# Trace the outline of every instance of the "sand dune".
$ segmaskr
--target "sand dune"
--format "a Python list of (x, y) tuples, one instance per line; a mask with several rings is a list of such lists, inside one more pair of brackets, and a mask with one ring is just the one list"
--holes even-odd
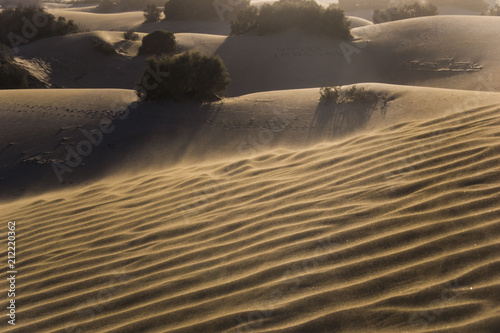
[[(128, 41), (124, 39), (123, 31), (95, 31), (84, 33), (48, 38), (20, 47), (17, 55), (18, 62), (33, 75), (38, 78), (48, 86), (70, 88), (116, 88), (133, 89), (140, 78), (145, 66), (145, 56), (137, 56), (141, 41)], [(185, 33), (180, 33), (176, 35), (179, 47), (179, 52), (196, 51), (206, 54), (213, 54), (224, 40), (225, 36)], [(96, 43), (108, 43), (115, 49), (116, 54), (105, 54), (98, 50)], [(146, 33), (138, 33), (140, 38), (144, 37)]]
[[(496, 37), (500, 34), (500, 17), (461, 16), (441, 16), (406, 20), (376, 25), (369, 25), (351, 29), (355, 39), (351, 44), (308, 35), (299, 31), (289, 31), (275, 35), (259, 36), (252, 34), (227, 38), (224, 33), (201, 33), (175, 31), (182, 51), (193, 50), (219, 55), (223, 60), (233, 81), (226, 93), (232, 97), (256, 92), (372, 82), (471, 90), (500, 90), (500, 84), (494, 79), (500, 72), (497, 55), (500, 51), (500, 43)], [(133, 88), (143, 69), (143, 60), (133, 56), (141, 42), (129, 43), (123, 40), (122, 31), (110, 32), (99, 31), (38, 41), (20, 48), (19, 56), (24, 60), (36, 63), (41, 59), (49, 66), (54, 68), (53, 85), (74, 88)], [(94, 50), (92, 39), (111, 41), (118, 47), (123, 47), (125, 55), (107, 56)], [(169, 22), (161, 22), (138, 31), (147, 31), (162, 27), (169, 28)], [(77, 52), (89, 55), (81, 59), (76, 56)], [(189, 22), (177, 22), (192, 27), (197, 27)], [(431, 68), (424, 64), (435, 64)], [(210, 23), (200, 21), (201, 25)]]
[(125, 31), (131, 29), (135, 31), (146, 32), (150, 32), (160, 29), (171, 31), (175, 33), (186, 32), (222, 35), (229, 35), (230, 30), (230, 26), (227, 22), (223, 22), (219, 20), (205, 21), (162, 21), (154, 23), (144, 23), (144, 17), (142, 11), (120, 13), (106, 13), (106, 14), (76, 11), (72, 9), (51, 9), (48, 11), (57, 16), (62, 16), (75, 21), (81, 27), (88, 30), (117, 31)]
[(231, 160), (167, 168), (160, 171), (108, 178), (94, 184), (67, 192), (53, 193), (2, 204), (2, 214), (16, 219), (17, 231), (22, 242), (18, 255), (22, 260), (18, 317), (26, 318), (10, 332), (246, 332), (319, 332), (325, 330), (333, 332), (375, 331), (386, 332), (492, 332), (499, 326), (499, 259), (500, 111), (497, 106), (476, 108), (433, 119), (407, 122), (348, 139), (303, 150), (269, 150), (254, 157), (241, 156)]
[[(143, 23), (142, 12), (98, 14), (60, 5), (49, 6), (52, 13), (74, 20), (90, 32), (44, 39), (20, 47), (15, 60), (29, 71), (39, 86), (65, 89), (0, 90), (0, 204), (3, 221), (16, 220), (16, 326), (0, 326), (2, 332), (131, 332), (384, 332), (496, 333), (500, 325), (500, 114), (499, 51), (500, 17), (444, 16), (413, 19), (376, 25), (359, 18), (351, 18), (353, 42), (341, 42), (292, 30), (274, 35), (229, 37), (229, 24), (220, 21)], [(221, 56), (233, 80), (224, 99), (211, 103), (177, 102), (168, 101), (139, 103), (133, 88), (144, 69), (145, 56), (136, 56), (140, 42), (124, 41), (123, 32), (131, 28), (142, 36), (158, 28), (174, 31), (181, 51), (197, 51)], [(342, 94), (356, 86), (362, 97), (343, 103), (326, 105), (319, 101), (321, 86), (342, 85)], [(105, 55), (96, 47), (100, 44), (112, 45), (117, 54)], [(0, 292), (5, 298), (9, 285), (3, 283)]]
[[(454, 114), (468, 109), (498, 105), (500, 101), (499, 93), (477, 92), (368, 83), (355, 85), (376, 99), (365, 103), (355, 103), (334, 108), (320, 107), (318, 88), (257, 93), (223, 100), (219, 103), (201, 105), (180, 103), (135, 104), (135, 93), (131, 90), (103, 90), (81, 89), (14, 91), (0, 91), (0, 99), (9, 101), (0, 106), (0, 130), (6, 135), (0, 139), (0, 147), (3, 166), (0, 170), (3, 185), (0, 194), (9, 196), (22, 194), (26, 190), (37, 190), (61, 187), (52, 166), (53, 161), (67, 164), (68, 147), (76, 151), (78, 144), (89, 140), (82, 131), (90, 132), (99, 129), (101, 120), (113, 120), (113, 131), (104, 135), (103, 143), (93, 147), (92, 154), (84, 159), (84, 165), (64, 174), (64, 184), (82, 183), (122, 169), (138, 169), (171, 165), (182, 159), (196, 163), (205, 159), (222, 158), (242, 153), (248, 155), (259, 154), (276, 147), (296, 148), (309, 146), (318, 142), (356, 135), (399, 124)], [(37, 179), (37, 186), (33, 185), (33, 176)]]

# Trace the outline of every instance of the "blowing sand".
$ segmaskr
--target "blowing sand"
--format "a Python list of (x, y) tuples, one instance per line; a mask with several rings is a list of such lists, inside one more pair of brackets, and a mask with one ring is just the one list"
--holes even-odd
[[(341, 43), (292, 31), (270, 36), (247, 35), (229, 38), (227, 22), (163, 22), (143, 26), (141, 13), (97, 14), (54, 6), (50, 11), (86, 23), (91, 32), (42, 40), (21, 47), (16, 59), (54, 89), (0, 90), (0, 203), (5, 235), (8, 221), (16, 220), (16, 326), (0, 323), (1, 332), (465, 332), (495, 333), (500, 325), (500, 89), (497, 79), (500, 18), (472, 16), (440, 16), (374, 25), (358, 18), (349, 58), (342, 50)], [(134, 28), (142, 36), (158, 27), (171, 27), (182, 49), (221, 56), (233, 81), (226, 92), (229, 97), (213, 103), (160, 102), (138, 103), (133, 87), (144, 68), (144, 58), (136, 55), (140, 42), (123, 42), (123, 31)], [(320, 86), (343, 85), (342, 92), (354, 87), (362, 89), (373, 99), (328, 108), (319, 102)], [(69, 149), (77, 150), (98, 129), (102, 135), (89, 154), (58, 177), (52, 165), (67, 163)], [(118, 52), (108, 57), (93, 49), (93, 40), (109, 42)], [(9, 287), (5, 282), (0, 287), (6, 307)]]

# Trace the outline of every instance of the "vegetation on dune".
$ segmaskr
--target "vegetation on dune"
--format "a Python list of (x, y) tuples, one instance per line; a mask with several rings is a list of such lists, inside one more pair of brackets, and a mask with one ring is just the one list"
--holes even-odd
[(93, 42), (95, 49), (105, 55), (110, 55), (115, 54), (117, 53), (114, 47), (109, 43), (103, 40), (95, 39), (93, 39)]
[[(222, 61), (219, 57), (202, 55), (197, 52), (189, 52), (173, 57), (164, 56), (160, 57), (153, 57), (147, 60), (146, 68), (140, 83), (137, 88), (137, 93), (141, 100), (157, 100), (161, 99), (182, 100), (188, 100), (200, 102), (214, 101), (220, 99), (230, 81), (227, 71)], [(161, 73), (168, 73), (159, 80), (152, 82), (155, 79), (151, 77), (152, 70)]]
[(145, 22), (147, 23), (156, 22), (160, 20), (161, 11), (156, 5), (149, 3), (146, 7), (144, 11)]
[(127, 30), (129, 31), (124, 32), (124, 39), (130, 41), (135, 41), (139, 40), (139, 35), (132, 30)]
[(421, 4), (420, 2), (416, 2), (410, 5), (405, 5), (401, 7), (392, 7), (386, 10), (375, 10), (373, 14), (373, 23), (380, 23), (405, 19), (418, 17), (438, 15), (439, 14), (438, 9), (435, 5), (429, 3), (427, 4)]
[(231, 22), (231, 35), (237, 35), (252, 31), (256, 31), (260, 34), (272, 34), (292, 28), (298, 28), (308, 33), (319, 35), (326, 35), (333, 38), (347, 40), (351, 38), (349, 22), (343, 11), (335, 6), (331, 6), (326, 9), (313, 0), (280, 0), (271, 4), (265, 4), (259, 9), (252, 7), (246, 9), (239, 12), (236, 20)]
[(4, 45), (0, 44), (0, 89), (21, 89), (29, 87), (28, 82), (28, 75), (26, 71), (14, 63), (12, 55), (10, 53), (10, 48)]
[(138, 55), (152, 55), (173, 54), (177, 52), (177, 45), (175, 35), (171, 32), (163, 30), (157, 30), (143, 37), (142, 44), (138, 51)]
[(46, 11), (43, 7), (31, 6), (24, 7), (21, 5), (14, 8), (7, 8), (0, 12), (0, 42), (13, 48), (43, 38), (80, 32), (78, 27), (72, 20), (66, 21), (65, 17), (56, 17)]
[(217, 1), (211, 0), (169, 0), (164, 7), (165, 20), (197, 20), (228, 19), (232, 16), (235, 16), (240, 11), (249, 7), (250, 0), (221, 0)]
[(320, 103), (326, 105), (333, 104), (337, 104), (359, 102), (365, 102), (373, 100), (375, 97), (373, 94), (369, 93), (363, 88), (359, 88), (355, 85), (348, 90), (343, 92), (341, 86), (323, 87), (320, 90)]
[(488, 15), (495, 16), (500, 16), (500, 4), (496, 4), (493, 8), (490, 9), (488, 13), (490, 14)]

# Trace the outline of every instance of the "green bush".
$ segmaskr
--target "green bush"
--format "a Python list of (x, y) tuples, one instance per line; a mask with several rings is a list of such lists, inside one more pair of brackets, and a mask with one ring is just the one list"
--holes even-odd
[(124, 32), (124, 39), (126, 40), (133, 41), (137, 41), (139, 39), (139, 35), (132, 30), (127, 30), (129, 31)]
[(114, 47), (109, 43), (102, 40), (94, 39), (93, 41), (95, 49), (100, 52), (106, 55), (110, 55), (115, 54), (117, 53)]
[(142, 41), (142, 44), (138, 51), (138, 55), (154, 55), (169, 54), (173, 54), (177, 52), (177, 45), (175, 36), (172, 32), (161, 30), (157, 30), (145, 36)]
[[(143, 100), (156, 100), (161, 99), (184, 100), (190, 100), (200, 102), (212, 101), (220, 99), (230, 81), (227, 71), (222, 61), (219, 57), (202, 55), (197, 52), (192, 53), (188, 52), (174, 57), (162, 56), (164, 57), (154, 57), (147, 60), (147, 67), (150, 68), (145, 70), (141, 81), (137, 88), (138, 96)], [(152, 70), (162, 73), (167, 73), (160, 82), (151, 83), (151, 72)], [(153, 87), (155, 89), (147, 89)]]
[(156, 22), (160, 20), (161, 10), (156, 7), (156, 5), (150, 3), (150, 4), (147, 5), (144, 11), (145, 22), (147, 23)]
[(364, 88), (357, 88), (356, 84), (346, 91), (342, 91), (342, 86), (322, 87), (320, 90), (320, 103), (325, 105), (334, 104), (340, 104), (358, 102), (366, 102), (374, 100), (376, 96), (367, 92)]
[(0, 89), (24, 89), (29, 87), (28, 82), (28, 76), (26, 71), (17, 65), (13, 62), (12, 58), (8, 57), (3, 54), (0, 54)]
[(326, 35), (334, 38), (346, 40), (351, 38), (349, 24), (350, 24), (343, 11), (339, 9), (335, 6), (331, 6), (326, 9), (313, 0), (280, 0), (271, 4), (264, 4), (259, 10), (251, 8), (242, 11), (238, 14), (237, 19), (231, 23), (231, 34), (236, 35), (255, 30), (260, 34), (270, 34), (296, 27), (308, 33), (319, 35)]
[(388, 9), (383, 11), (379, 10), (375, 10), (373, 16), (373, 23), (380, 23), (418, 17), (438, 15), (438, 8), (434, 5), (429, 3), (423, 4), (416, 2), (411, 5), (405, 5), (402, 7), (392, 7)]
[[(26, 7), (21, 5), (15, 8), (7, 8), (0, 12), (0, 43), (8, 45), (12, 47), (16, 47), (22, 44), (48, 37), (80, 32), (78, 26), (71, 20), (66, 22), (65, 18), (60, 17), (56, 20), (55, 16), (47, 12), (43, 7), (29, 6)], [(31, 29), (26, 29), (26, 26), (31, 26)]]
[(250, 0), (219, 0), (218, 2), (213, 0), (169, 0), (164, 7), (165, 20), (200, 20), (223, 19), (228, 19), (228, 15), (237, 15), (238, 12), (249, 7)]

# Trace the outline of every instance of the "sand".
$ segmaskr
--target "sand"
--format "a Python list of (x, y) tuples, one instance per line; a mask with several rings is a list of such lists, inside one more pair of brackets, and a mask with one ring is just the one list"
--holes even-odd
[(351, 139), (300, 150), (270, 150), (253, 157), (241, 157), (223, 162), (185, 165), (148, 173), (117, 177), (66, 192), (47, 194), (2, 205), (2, 214), (16, 218), (21, 247), (22, 269), (18, 282), (22, 289), (18, 314), (23, 323), (12, 332), (70, 331), (101, 332), (213, 332), (247, 330), (262, 332), (285, 331), (289, 332), (320, 331), (350, 332), (366, 330), (387, 332), (456, 331), (490, 332), (499, 325), (498, 283), (499, 171), (499, 107), (483, 107), (443, 117), (400, 124)]
[[(374, 25), (360, 18), (352, 20), (354, 41), (346, 44), (292, 30), (271, 36), (244, 35), (230, 38), (227, 22), (163, 22), (141, 25), (142, 13), (97, 14), (58, 5), (49, 8), (92, 28), (86, 33), (45, 39), (21, 47), (16, 57), (48, 89), (0, 90), (0, 210), (6, 234), (8, 221), (16, 220), (16, 326), (1, 322), (1, 332), (479, 332), (496, 332), (500, 326), (500, 233), (500, 94), (498, 61), (500, 18), (473, 16), (438, 16)], [(233, 79), (225, 98), (215, 103), (153, 102), (138, 104), (133, 88), (144, 68), (144, 57), (136, 56), (140, 42), (124, 42), (122, 33), (131, 28), (143, 35), (161, 26), (174, 31), (181, 50), (220, 55)], [(369, 101), (330, 106), (320, 104), (320, 87), (340, 84), (344, 92), (355, 86), (370, 97)], [(118, 53), (107, 56), (94, 49), (95, 41), (111, 44)], [(5, 282), (0, 289), (5, 306), (9, 286)], [(67, 155), (70, 151), (80, 151), (78, 164)], [(0, 243), (7, 249), (6, 237)]]

